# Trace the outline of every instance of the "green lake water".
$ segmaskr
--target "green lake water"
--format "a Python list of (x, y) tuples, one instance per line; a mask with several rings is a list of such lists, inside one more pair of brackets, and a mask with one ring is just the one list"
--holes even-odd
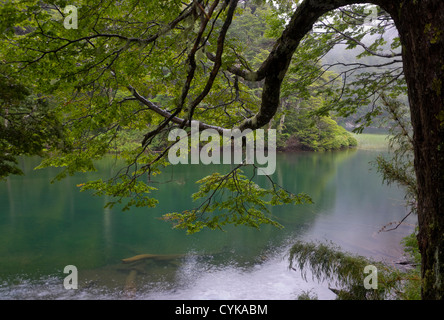
[[(95, 178), (112, 175), (118, 169), (112, 157), (99, 163), (97, 172), (70, 177), (53, 184), (49, 183), (58, 169), (32, 170), (38, 163), (37, 159), (21, 159), (21, 166), (27, 175), (10, 177), (0, 184), (0, 299), (295, 299), (304, 291), (312, 290), (321, 299), (333, 299), (334, 295), (328, 290), (327, 285), (303, 280), (299, 273), (289, 269), (286, 255), (292, 243), (298, 240), (317, 241), (331, 241), (347, 251), (390, 262), (400, 259), (403, 251), (399, 241), (413, 230), (414, 218), (394, 231), (378, 232), (385, 224), (402, 219), (406, 214), (402, 190), (382, 184), (380, 176), (369, 163), (378, 155), (377, 151), (348, 150), (339, 152), (278, 154), (276, 171), (272, 177), (278, 183), (293, 192), (306, 192), (314, 199), (313, 205), (276, 207), (271, 209), (275, 219), (283, 225), (284, 229), (263, 225), (260, 230), (243, 227), (226, 227), (226, 232), (205, 230), (193, 235), (186, 235), (184, 231), (171, 229), (171, 225), (158, 219), (164, 213), (192, 208), (191, 194), (199, 188), (195, 181), (215, 171), (226, 172), (231, 166), (182, 165), (169, 167), (162, 179), (153, 184), (160, 189), (152, 194), (160, 201), (156, 208), (138, 208), (123, 213), (119, 208), (103, 209), (108, 199), (79, 192), (78, 184)], [(78, 290), (68, 290), (63, 287), (64, 269), (68, 265), (77, 266), (79, 285)], [(141, 254), (179, 255), (159, 260), (145, 260), (136, 266), (124, 264), (120, 260)], [(263, 186), (267, 183), (265, 176), (255, 180)]]

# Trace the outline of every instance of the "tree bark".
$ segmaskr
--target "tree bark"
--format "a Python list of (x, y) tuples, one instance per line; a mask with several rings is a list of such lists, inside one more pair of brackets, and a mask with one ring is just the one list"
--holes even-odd
[(400, 34), (403, 50), (404, 73), (407, 81), (412, 123), (414, 131), (415, 170), (417, 175), (418, 193), (418, 201), (417, 205), (419, 232), (418, 237), (419, 247), (422, 257), (422, 299), (444, 299), (444, 167), (444, 44), (444, 0), (423, 0), (421, 1), (402, 1), (396, 12), (391, 12)]

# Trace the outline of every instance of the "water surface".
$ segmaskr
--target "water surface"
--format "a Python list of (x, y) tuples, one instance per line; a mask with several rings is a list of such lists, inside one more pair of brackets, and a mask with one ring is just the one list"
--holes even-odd
[[(205, 230), (195, 235), (185, 235), (184, 231), (171, 229), (171, 225), (157, 219), (164, 213), (192, 208), (191, 194), (199, 188), (195, 181), (214, 171), (227, 172), (231, 169), (226, 165), (214, 166), (194, 165), (173, 166), (156, 185), (160, 189), (153, 194), (161, 201), (155, 209), (138, 208), (124, 213), (118, 208), (104, 209), (104, 205), (109, 199), (92, 196), (88, 193), (80, 193), (77, 185), (85, 181), (112, 174), (118, 169), (111, 157), (98, 165), (99, 172), (77, 175), (53, 184), (49, 183), (58, 169), (32, 170), (38, 163), (37, 159), (21, 159), (21, 166), (27, 174), (23, 177), (10, 177), (0, 184), (0, 299), (274, 299), (296, 299), (302, 292), (311, 290), (321, 299), (335, 298), (326, 285), (302, 280), (299, 273), (288, 269), (287, 252), (296, 240), (319, 241), (331, 241), (350, 252), (389, 262), (399, 259), (402, 254), (401, 239), (413, 230), (412, 221), (394, 231), (386, 233), (378, 231), (386, 224), (403, 218), (405, 214), (402, 189), (382, 185), (381, 178), (369, 164), (379, 153), (374, 151), (347, 150), (338, 152), (278, 154), (274, 180), (288, 190), (307, 193), (315, 200), (313, 205), (272, 207), (273, 216), (286, 228), (280, 229), (270, 226), (262, 226), (260, 230), (243, 227), (227, 227), (225, 232)], [(63, 286), (65, 265), (75, 265), (79, 272), (79, 290), (66, 290)], [(178, 256), (168, 256), (160, 260), (147, 260), (134, 266), (121, 263), (122, 259), (145, 253)], [(266, 177), (258, 177), (257, 182), (262, 185), (266, 184)]]

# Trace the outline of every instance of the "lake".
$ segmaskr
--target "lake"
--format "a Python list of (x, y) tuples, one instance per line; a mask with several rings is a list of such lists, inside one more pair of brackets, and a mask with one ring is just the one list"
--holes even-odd
[[(384, 225), (402, 219), (406, 214), (403, 191), (397, 187), (384, 185), (380, 176), (370, 164), (380, 152), (361, 150), (346, 150), (334, 152), (278, 154), (276, 171), (272, 177), (278, 184), (295, 193), (306, 192), (312, 197), (315, 204), (272, 208), (273, 216), (285, 227), (281, 229), (265, 225), (258, 230), (245, 227), (226, 226), (225, 232), (205, 230), (193, 235), (186, 235), (184, 231), (172, 229), (171, 225), (158, 219), (164, 213), (192, 208), (196, 205), (191, 199), (191, 194), (199, 188), (195, 181), (215, 171), (228, 172), (230, 166), (181, 165), (168, 167), (163, 178), (154, 185), (160, 189), (153, 194), (161, 201), (156, 208), (137, 208), (123, 213), (119, 208), (105, 209), (104, 205), (109, 199), (79, 192), (78, 184), (102, 176), (110, 176), (118, 169), (111, 157), (99, 163), (99, 172), (82, 174), (49, 184), (58, 169), (33, 170), (39, 159), (19, 159), (26, 176), (13, 176), (0, 183), (0, 299), (236, 299), (279, 300), (296, 299), (301, 293), (309, 291), (317, 295), (319, 299), (334, 299), (335, 295), (329, 290), (327, 284), (302, 280), (300, 273), (289, 269), (286, 255), (292, 244), (299, 240), (312, 241), (331, 241), (347, 251), (391, 263), (402, 256), (403, 250), (400, 244), (401, 239), (413, 231), (415, 218), (391, 232), (379, 232)], [(63, 287), (66, 265), (74, 265), (78, 271), (79, 289), (69, 291)], [(136, 266), (125, 264), (120, 260), (142, 254), (161, 255), (156, 259), (144, 260)], [(256, 178), (259, 184), (267, 183), (264, 176)]]

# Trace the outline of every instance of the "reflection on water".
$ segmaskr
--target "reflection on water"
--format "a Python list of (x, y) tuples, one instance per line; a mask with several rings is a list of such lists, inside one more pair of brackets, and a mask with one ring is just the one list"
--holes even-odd
[[(228, 165), (208, 166), (196, 165), (171, 167), (169, 172), (155, 184), (160, 189), (154, 193), (160, 202), (157, 208), (132, 210), (124, 213), (117, 208), (103, 209), (107, 199), (93, 197), (87, 193), (79, 193), (76, 185), (100, 176), (94, 173), (70, 177), (53, 185), (48, 183), (57, 170), (32, 171), (37, 161), (23, 159), (21, 164), (27, 174), (23, 177), (11, 177), (0, 185), (0, 297), (4, 299), (215, 299), (295, 299), (301, 292), (313, 289), (322, 300), (334, 297), (325, 285), (303, 281), (299, 273), (289, 270), (285, 256), (292, 243), (298, 239), (322, 241), (331, 240), (347, 251), (388, 261), (397, 260), (402, 253), (399, 241), (412, 230), (412, 226), (403, 226), (390, 233), (377, 232), (387, 223), (400, 220), (405, 214), (402, 191), (382, 184), (379, 175), (370, 169), (369, 161), (373, 160), (378, 153), (350, 150), (339, 152), (282, 154), (278, 156), (277, 168), (273, 178), (291, 192), (306, 192), (314, 199), (314, 205), (276, 207), (271, 210), (277, 221), (286, 227), (282, 230), (265, 225), (259, 230), (242, 227), (227, 227), (225, 232), (205, 230), (192, 236), (186, 236), (183, 231), (171, 229), (170, 225), (157, 219), (164, 213), (189, 208), (193, 205), (189, 196), (198, 189), (195, 181), (216, 170), (221, 172), (230, 170)], [(74, 264), (79, 270), (79, 290), (65, 290), (63, 286), (63, 267)], [(166, 259), (147, 259), (128, 264), (122, 263), (122, 259), (146, 253), (161, 255)], [(111, 175), (116, 168), (111, 158), (100, 163), (99, 172)], [(266, 177), (260, 176), (256, 181), (263, 186), (267, 183)]]

